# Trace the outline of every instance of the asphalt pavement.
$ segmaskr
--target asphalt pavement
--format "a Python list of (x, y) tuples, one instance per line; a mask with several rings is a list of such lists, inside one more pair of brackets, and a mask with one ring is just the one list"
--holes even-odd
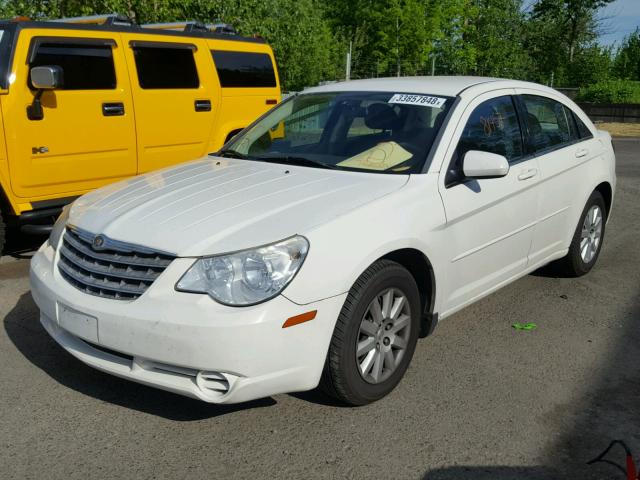
[[(4, 479), (48, 479), (127, 478), (144, 479), (301, 478), (460, 479), (624, 479), (622, 472), (610, 463), (586, 464), (614, 439), (623, 439), (640, 458), (640, 140), (616, 140), (618, 184), (615, 203), (599, 262), (590, 274), (578, 279), (556, 278), (550, 268), (531, 274), (442, 322), (431, 337), (420, 341), (405, 379), (391, 395), (373, 405), (357, 408), (341, 407), (317, 392), (277, 396), (237, 406), (209, 405), (112, 377), (81, 364), (51, 340), (39, 323), (37, 309), (29, 293), (28, 272), (30, 252), (42, 239), (19, 237), (11, 239), (10, 254), (0, 259), (0, 352), (0, 477)], [(539, 326), (533, 331), (517, 331), (510, 327), (515, 322), (534, 322)], [(623, 466), (624, 450), (615, 448), (607, 458)]]

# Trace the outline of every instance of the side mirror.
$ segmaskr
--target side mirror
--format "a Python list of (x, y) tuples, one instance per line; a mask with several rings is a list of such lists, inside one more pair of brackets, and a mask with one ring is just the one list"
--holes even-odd
[(63, 71), (61, 67), (57, 66), (40, 66), (38, 67), (33, 67), (30, 72), (30, 78), (32, 86), (37, 90), (34, 97), (32, 104), (27, 107), (27, 115), (30, 120), (42, 120), (44, 117), (41, 100), (42, 95), (45, 90), (51, 90), (63, 87)]
[(63, 86), (63, 71), (61, 67), (57, 66), (41, 66), (37, 67), (33, 67), (30, 72), (31, 83), (36, 90), (47, 90), (59, 88)]
[(471, 150), (465, 153), (463, 161), (463, 169), (464, 175), (468, 178), (497, 178), (506, 176), (509, 171), (509, 164), (505, 156), (487, 152), (475, 150)]

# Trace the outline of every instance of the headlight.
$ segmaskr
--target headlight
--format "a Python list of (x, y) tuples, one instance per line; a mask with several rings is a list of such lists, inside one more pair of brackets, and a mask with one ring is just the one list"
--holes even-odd
[(68, 205), (63, 208), (61, 213), (55, 223), (50, 234), (49, 239), (49, 244), (56, 250), (61, 240), (62, 235), (64, 232), (69, 215), (70, 207), (72, 206)]
[(288, 239), (266, 246), (224, 255), (202, 258), (196, 261), (175, 286), (178, 291), (207, 294), (220, 303), (233, 306), (245, 306), (260, 303), (276, 296), (287, 286), (302, 265), (309, 249), (309, 242), (303, 236), (295, 236)]

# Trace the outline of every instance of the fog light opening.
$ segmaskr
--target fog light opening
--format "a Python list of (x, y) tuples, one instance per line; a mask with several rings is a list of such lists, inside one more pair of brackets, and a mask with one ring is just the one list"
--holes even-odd
[(199, 389), (205, 394), (210, 397), (220, 397), (226, 395), (233, 387), (238, 377), (237, 376), (226, 373), (211, 371), (199, 371), (196, 377), (196, 383)]

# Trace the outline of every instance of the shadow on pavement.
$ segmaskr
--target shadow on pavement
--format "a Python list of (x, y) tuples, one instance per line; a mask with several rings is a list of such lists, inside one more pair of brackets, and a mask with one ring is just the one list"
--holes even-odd
[(497, 466), (493, 467), (475, 466), (459, 466), (432, 470), (424, 475), (423, 480), (557, 480), (561, 478), (567, 478), (558, 474), (558, 472), (544, 467), (517, 467)]
[(425, 473), (423, 480), (448, 480), (557, 479), (595, 480), (612, 479), (626, 479), (623, 467), (625, 463), (625, 452), (621, 449), (612, 449), (604, 461), (587, 466), (587, 462), (595, 458), (615, 439), (624, 440), (634, 454), (635, 463), (640, 466), (640, 288), (635, 306), (622, 311), (618, 316), (620, 330), (617, 343), (594, 376), (592, 385), (585, 385), (586, 392), (578, 404), (557, 405), (550, 413), (547, 420), (552, 424), (561, 426), (557, 440), (551, 444), (543, 457), (542, 466), (459, 466), (430, 470)]
[(275, 399), (269, 398), (236, 405), (213, 405), (142, 385), (100, 372), (87, 366), (63, 350), (46, 332), (39, 322), (36, 306), (29, 293), (25, 293), (4, 319), (4, 327), (9, 338), (21, 353), (34, 365), (46, 373), (59, 383), (74, 390), (102, 401), (176, 421), (193, 421), (211, 418), (243, 410), (272, 406), (276, 404)]

